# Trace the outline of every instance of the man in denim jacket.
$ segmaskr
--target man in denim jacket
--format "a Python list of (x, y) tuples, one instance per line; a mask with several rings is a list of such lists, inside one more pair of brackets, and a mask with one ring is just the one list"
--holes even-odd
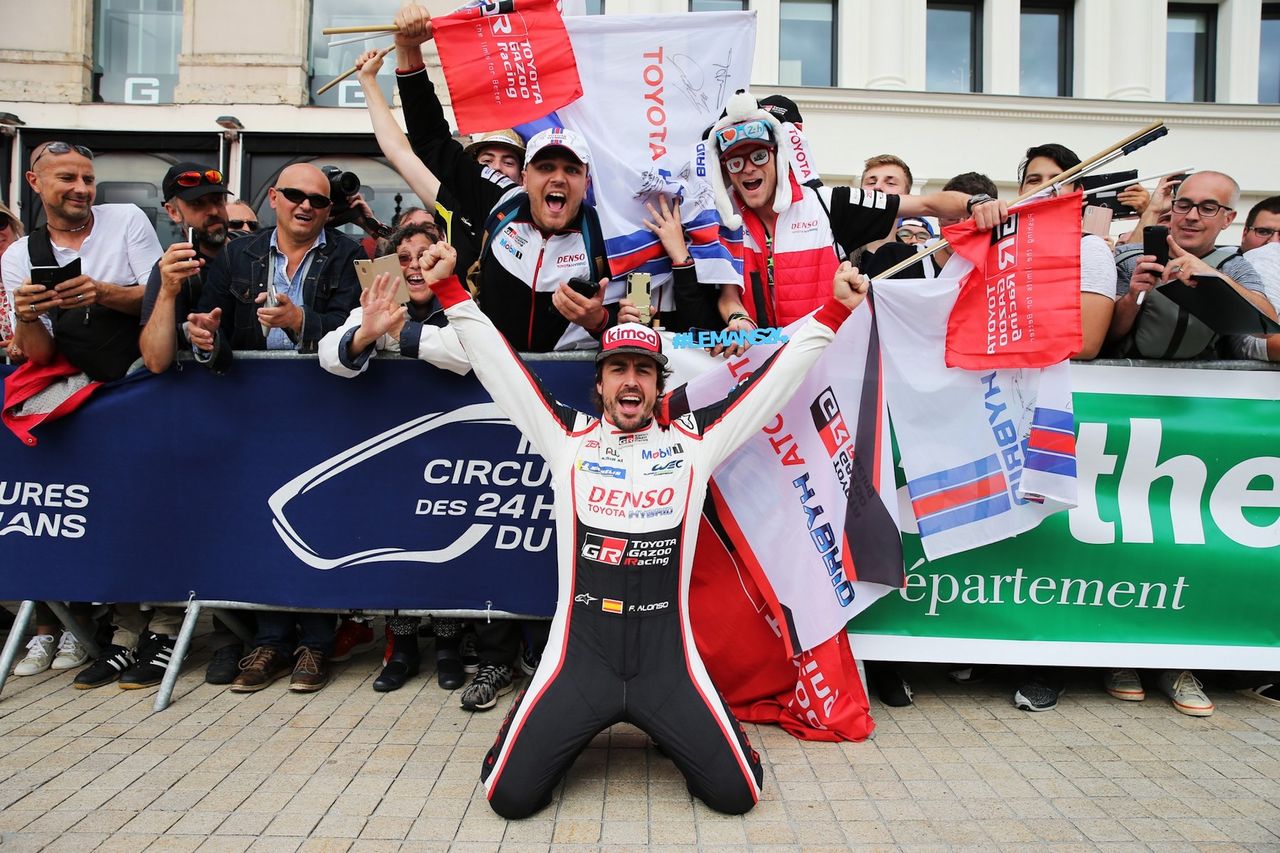
[[(358, 243), (325, 226), (331, 205), (328, 179), (312, 164), (294, 164), (283, 170), (268, 195), (278, 220), (275, 228), (229, 243), (209, 266), (197, 313), (188, 316), (188, 334), (197, 356), (219, 374), (229, 368), (234, 350), (289, 350), (314, 353), (322, 336), (341, 325), (359, 302), (360, 288), (353, 261), (367, 256)], [(283, 676), (291, 674), (290, 689), (296, 692), (315, 692), (328, 682), (327, 656), (332, 652), (337, 618), (333, 613), (259, 612), (253, 650), (243, 659), (229, 690), (236, 693), (257, 692)], [(274, 307), (269, 300), (268, 280), (273, 283)]]
[[(359, 302), (360, 288), (352, 261), (367, 257), (359, 244), (325, 225), (330, 207), (328, 178), (312, 164), (298, 163), (285, 168), (269, 192), (269, 201), (277, 216), (277, 227), (229, 244), (210, 265), (197, 313), (189, 316), (188, 331), (198, 358), (219, 373), (229, 369), (233, 350), (291, 350), (314, 353), (321, 337), (339, 326)], [(273, 294), (269, 294), (267, 280), (273, 281)]]

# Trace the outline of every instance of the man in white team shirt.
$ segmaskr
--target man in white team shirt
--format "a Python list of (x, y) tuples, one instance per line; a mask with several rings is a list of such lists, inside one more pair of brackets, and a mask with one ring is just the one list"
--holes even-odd
[[(137, 206), (123, 204), (93, 205), (96, 187), (92, 151), (82, 146), (56, 141), (41, 144), (34, 150), (26, 180), (42, 200), (48, 223), (12, 245), (4, 254), (1, 266), (6, 297), (14, 303), (15, 341), (36, 365), (51, 364), (59, 354), (92, 378), (103, 382), (121, 377), (138, 357), (138, 320), (145, 283), (162, 250), (152, 224)], [(115, 681), (135, 663), (135, 648), (151, 641), (146, 632), (148, 617), (136, 604), (113, 604), (110, 617), (117, 630), (99, 659), (76, 675), (75, 688), (97, 688)], [(81, 273), (51, 287), (31, 283), (32, 266), (65, 266), (79, 259)]]
[[(162, 251), (151, 222), (137, 206), (122, 204), (92, 206), (96, 195), (93, 155), (88, 148), (55, 140), (36, 147), (25, 179), (41, 199), (48, 222), (11, 246), (2, 261), (4, 289), (14, 308), (15, 342), (35, 364), (48, 364), (60, 353), (95, 380), (118, 379), (138, 356), (137, 327), (145, 280)], [(81, 273), (51, 287), (31, 283), (33, 266), (64, 266), (78, 259)]]

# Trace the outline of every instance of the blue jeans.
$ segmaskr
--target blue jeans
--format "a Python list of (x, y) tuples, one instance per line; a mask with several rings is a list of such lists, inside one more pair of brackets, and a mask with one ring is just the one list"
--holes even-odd
[(332, 652), (336, 630), (336, 614), (274, 611), (258, 611), (254, 645), (273, 647), (291, 656), (297, 647), (304, 646), (328, 656)]

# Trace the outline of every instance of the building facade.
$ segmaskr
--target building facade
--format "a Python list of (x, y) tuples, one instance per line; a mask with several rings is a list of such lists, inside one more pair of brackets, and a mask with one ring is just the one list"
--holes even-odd
[[(1026, 147), (1054, 140), (1087, 157), (1157, 118), (1167, 121), (1169, 136), (1123, 162), (1144, 176), (1186, 168), (1227, 170), (1242, 186), (1241, 214), (1262, 197), (1280, 192), (1280, 172), (1274, 156), (1280, 134), (1280, 3), (1248, 0), (1188, 3), (1163, 0), (563, 0), (573, 13), (627, 14), (749, 9), (758, 15), (752, 89), (787, 94), (800, 105), (819, 168), (830, 184), (855, 181), (867, 156), (894, 152), (912, 165), (918, 192), (936, 189), (955, 173), (986, 172), (1012, 198), (1017, 166)], [(41, 216), (22, 177), (31, 149), (45, 140), (70, 138), (97, 151), (100, 200), (136, 202), (153, 216), (166, 242), (174, 238), (160, 209), (159, 178), (178, 158), (220, 163), (236, 193), (260, 209), (279, 169), (301, 158), (357, 172), (380, 219), (416, 201), (377, 155), (358, 85), (351, 78), (321, 97), (316, 91), (369, 46), (385, 45), (389, 39), (332, 46), (319, 30), (326, 26), (390, 21), (396, 0), (43, 0), (36, 11), (27, 0), (0, 0), (0, 193), (31, 227)], [(447, 13), (457, 0), (428, 0), (432, 12)], [(389, 62), (382, 80), (388, 94), (395, 88)]]

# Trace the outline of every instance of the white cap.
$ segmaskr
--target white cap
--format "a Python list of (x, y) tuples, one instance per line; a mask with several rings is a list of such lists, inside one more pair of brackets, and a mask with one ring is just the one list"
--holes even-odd
[(553, 147), (563, 148), (589, 168), (591, 161), (591, 154), (584, 137), (575, 131), (560, 127), (553, 127), (542, 131), (533, 136), (528, 142), (525, 158), (525, 165), (530, 164), (545, 149)]

